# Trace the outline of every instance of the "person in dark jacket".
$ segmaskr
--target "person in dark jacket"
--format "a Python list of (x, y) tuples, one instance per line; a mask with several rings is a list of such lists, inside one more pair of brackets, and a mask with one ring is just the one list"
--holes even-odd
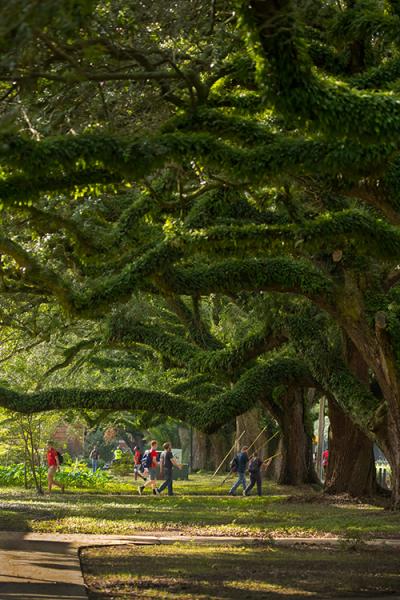
[(263, 462), (259, 457), (257, 452), (254, 452), (249, 462), (249, 468), (250, 482), (243, 492), (243, 495), (246, 496), (250, 495), (250, 492), (254, 485), (257, 485), (257, 492), (258, 496), (262, 496), (262, 469), (267, 469), (270, 464), (272, 460), (271, 458)]
[(228, 495), (236, 495), (236, 491), (239, 486), (242, 485), (244, 491), (246, 488), (246, 483), (245, 474), (247, 466), (249, 459), (247, 451), (248, 451), (248, 447), (244, 446), (235, 458), (236, 471), (238, 478), (237, 480), (231, 488)]

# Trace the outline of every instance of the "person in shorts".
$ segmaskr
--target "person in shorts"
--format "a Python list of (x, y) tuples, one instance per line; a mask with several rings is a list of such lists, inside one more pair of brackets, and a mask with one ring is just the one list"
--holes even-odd
[[(149, 455), (149, 466), (147, 467), (148, 475), (148, 480), (138, 488), (139, 495), (141, 495), (147, 486), (151, 486), (153, 491), (153, 495), (160, 495), (157, 486), (157, 446), (158, 444), (156, 440), (152, 440), (150, 445), (150, 449), (147, 450), (144, 455), (145, 456)], [(146, 476), (146, 468), (144, 474)]]
[(64, 492), (65, 486), (56, 481), (55, 477), (57, 472), (60, 468), (58, 454), (53, 445), (52, 441), (47, 441), (47, 451), (46, 455), (48, 467), (48, 493), (50, 494), (52, 490), (53, 485), (60, 487), (62, 492)]

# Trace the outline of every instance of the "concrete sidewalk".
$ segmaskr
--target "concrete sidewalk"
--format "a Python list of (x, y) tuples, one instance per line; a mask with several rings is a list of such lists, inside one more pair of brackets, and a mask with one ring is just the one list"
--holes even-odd
[[(78, 552), (80, 548), (90, 546), (126, 544), (167, 544), (175, 542), (187, 542), (194, 541), (198, 544), (249, 545), (264, 543), (278, 545), (308, 545), (331, 546), (344, 544), (343, 538), (280, 538), (270, 539), (229, 537), (172, 535), (166, 535), (156, 532), (139, 535), (103, 535), (0, 532), (0, 600), (87, 600), (87, 595), (80, 567)], [(371, 546), (382, 545), (400, 550), (400, 539), (393, 540), (371, 540), (365, 543)], [(390, 596), (394, 599), (400, 596)]]
[(18, 599), (23, 600), (87, 600), (87, 595), (80, 567), (80, 563), (76, 544), (58, 540), (56, 535), (48, 535), (37, 538), (28, 536), (20, 532), (0, 532), (0, 600)]

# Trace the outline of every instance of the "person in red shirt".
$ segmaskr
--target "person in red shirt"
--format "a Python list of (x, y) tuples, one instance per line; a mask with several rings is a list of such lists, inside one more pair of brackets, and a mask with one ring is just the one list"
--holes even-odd
[(160, 495), (157, 486), (157, 455), (158, 457), (157, 448), (158, 444), (156, 440), (152, 440), (150, 448), (144, 453), (142, 461), (146, 462), (144, 475), (147, 470), (149, 478), (143, 485), (139, 486), (138, 491), (140, 495), (141, 495), (147, 485), (151, 485), (154, 495)]
[(52, 441), (47, 441), (47, 453), (48, 475), (48, 491), (50, 495), (53, 485), (61, 488), (61, 490), (63, 493), (65, 488), (64, 484), (61, 484), (55, 480), (56, 473), (60, 468), (60, 466), (57, 452), (53, 446)]

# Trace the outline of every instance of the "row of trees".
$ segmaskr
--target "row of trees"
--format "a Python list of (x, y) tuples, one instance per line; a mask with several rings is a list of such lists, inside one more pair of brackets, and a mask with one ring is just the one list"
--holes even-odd
[[(86, 410), (142, 410), (177, 418), (205, 432), (217, 431), (260, 403), (278, 421), (285, 444), (280, 480), (293, 483), (312, 481), (310, 408), (322, 393), (328, 398), (332, 435), (328, 490), (370, 494), (375, 488), (372, 443), (379, 444), (392, 468), (392, 506), (400, 507), (399, 249), (398, 130), (400, 126), (398, 83), (400, 11), (396, 1), (238, 0), (133, 3), (80, 0), (25, 2), (8, 0), (0, 11), (1, 179), (2, 222), (0, 287), (3, 335), (15, 352), (47, 354), (38, 368), (36, 389), (12, 386), (6, 376), (0, 396), (2, 406), (26, 412), (75, 407)], [(96, 367), (102, 374), (88, 386), (88, 376)], [(50, 352), (63, 358), (47, 367)], [(66, 380), (65, 369), (72, 369), (73, 379)]]

